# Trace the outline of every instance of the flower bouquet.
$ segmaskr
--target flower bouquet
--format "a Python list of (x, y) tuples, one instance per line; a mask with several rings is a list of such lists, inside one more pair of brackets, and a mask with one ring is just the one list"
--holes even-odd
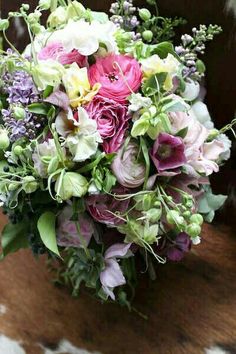
[[(173, 45), (174, 28), (185, 23), (181, 18), (170, 19), (159, 16), (155, 0), (147, 0), (149, 8), (136, 8), (132, 1), (119, 0), (111, 5), (111, 15), (86, 9), (77, 0), (40, 0), (36, 9), (31, 13), (29, 4), (23, 4), (18, 12), (10, 12), (8, 18), (0, 20), (0, 27), (8, 47), (0, 56), (1, 125), (0, 130), (0, 198), (4, 213), (8, 215), (9, 222), (2, 232), (2, 257), (21, 248), (31, 248), (35, 255), (46, 254), (52, 262), (58, 260), (58, 281), (71, 285), (74, 295), (78, 295), (81, 283), (92, 289), (101, 300), (111, 299), (127, 305), (133, 293), (140, 264), (154, 278), (154, 262), (180, 261), (193, 245), (200, 243), (201, 227), (204, 220), (211, 222), (215, 211), (224, 203), (226, 196), (212, 194), (209, 178), (230, 155), (230, 141), (224, 133), (231, 125), (219, 130), (215, 129), (203, 100), (205, 92), (201, 84), (206, 69), (200, 57), (205, 52), (205, 44), (222, 30), (216, 25), (202, 26), (193, 29), (191, 35), (183, 35), (179, 45)], [(27, 26), (30, 41), (23, 53), (19, 52), (6, 37), (11, 18), (21, 18)], [(40, 21), (43, 11), (49, 12), (45, 26)]]

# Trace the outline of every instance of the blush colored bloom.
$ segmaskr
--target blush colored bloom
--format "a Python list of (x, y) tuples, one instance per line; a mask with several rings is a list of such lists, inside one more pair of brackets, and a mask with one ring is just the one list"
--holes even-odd
[(118, 102), (123, 103), (127, 102), (127, 98), (132, 92), (137, 92), (140, 87), (142, 79), (142, 74), (141, 70), (140, 65), (137, 60), (127, 55), (116, 55), (112, 54), (105, 57), (99, 58), (97, 59), (96, 63), (91, 66), (89, 70), (89, 76), (90, 82), (92, 86), (97, 83), (100, 83), (101, 85), (99, 92), (100, 95)]
[[(121, 215), (128, 210), (129, 203), (129, 199), (125, 200), (118, 200), (111, 196), (107, 194), (99, 194), (97, 195), (91, 195), (86, 199), (86, 203), (87, 209), (93, 218), (98, 222), (103, 223), (109, 225), (118, 225), (123, 223), (122, 219), (114, 214)], [(113, 190), (113, 193), (118, 194), (122, 194), (125, 190), (122, 188), (118, 188), (120, 189)]]
[(128, 146), (123, 146), (119, 151), (112, 164), (112, 170), (118, 181), (122, 186), (129, 188), (136, 188), (140, 186), (144, 183), (145, 177), (145, 172), (146, 170), (144, 162), (138, 160), (139, 146), (134, 142), (129, 142)]
[(50, 59), (59, 61), (62, 65), (66, 65), (71, 64), (75, 62), (76, 63), (81, 67), (84, 67), (88, 65), (87, 61), (87, 57), (82, 55), (75, 49), (67, 53), (64, 48), (62, 44), (59, 42), (55, 42), (51, 43), (48, 43), (46, 47), (42, 48), (38, 55), (38, 59), (41, 60), (46, 60)]
[(105, 259), (105, 268), (100, 274), (100, 279), (104, 292), (114, 300), (115, 300), (115, 296), (113, 290), (115, 287), (123, 285), (127, 282), (126, 281), (121, 269), (117, 260), (118, 257), (121, 258), (127, 257), (127, 252), (128, 254), (131, 244), (117, 243), (108, 248), (105, 254), (104, 261)]
[(103, 144), (102, 145), (105, 152), (108, 153), (116, 152), (124, 141), (124, 136), (126, 131), (128, 127), (128, 121), (130, 117), (127, 113), (127, 107), (107, 98), (104, 98), (99, 95), (94, 97), (94, 99), (90, 102), (86, 108), (88, 112), (90, 117), (95, 120), (97, 124), (97, 128), (103, 140)]
[(186, 158), (184, 152), (184, 145), (183, 141), (180, 137), (176, 137), (166, 133), (160, 133), (158, 136), (150, 153), (152, 159), (154, 164), (159, 172), (168, 171), (174, 170), (184, 165), (186, 161)]

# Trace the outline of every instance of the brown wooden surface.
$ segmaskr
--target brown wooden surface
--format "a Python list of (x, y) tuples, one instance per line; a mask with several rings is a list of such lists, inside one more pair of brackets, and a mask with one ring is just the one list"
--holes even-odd
[(22, 251), (15, 255), (9, 256), (4, 262), (0, 263), (0, 304), (6, 306), (7, 310), (5, 314), (0, 316), (0, 333), (22, 342), (27, 354), (38, 354), (43, 353), (37, 344), (42, 343), (45, 347), (55, 348), (60, 340), (64, 338), (68, 340), (77, 347), (108, 354), (197, 354), (204, 353), (204, 349), (216, 344), (231, 348), (230, 353), (235, 353), (236, 344), (236, 238), (228, 228), (204, 226), (204, 239), (202, 245), (195, 248), (193, 253), (188, 256), (183, 263), (159, 266), (157, 282), (149, 282), (146, 276), (142, 276), (138, 293), (134, 306), (150, 318), (146, 321), (134, 313), (130, 313), (125, 309), (112, 304), (101, 304), (86, 294), (82, 293), (80, 299), (73, 299), (67, 290), (56, 288), (50, 281), (51, 277), (46, 268), (44, 261), (36, 261), (28, 251)]

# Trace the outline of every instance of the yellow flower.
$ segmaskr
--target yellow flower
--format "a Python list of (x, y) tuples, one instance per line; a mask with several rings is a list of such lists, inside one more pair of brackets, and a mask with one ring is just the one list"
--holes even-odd
[(142, 70), (145, 78), (148, 78), (153, 75), (160, 73), (167, 73), (167, 76), (163, 86), (166, 91), (170, 91), (173, 87), (173, 85), (172, 80), (174, 75), (178, 73), (179, 68), (180, 64), (178, 60), (171, 54), (167, 54), (169, 55), (164, 59), (162, 59), (156, 54), (148, 58), (141, 61), (142, 66)]
[(87, 68), (80, 68), (76, 63), (72, 63), (66, 71), (63, 77), (63, 83), (70, 101), (70, 105), (74, 108), (90, 102), (93, 98), (98, 92), (101, 86), (98, 82), (91, 88), (88, 78)]

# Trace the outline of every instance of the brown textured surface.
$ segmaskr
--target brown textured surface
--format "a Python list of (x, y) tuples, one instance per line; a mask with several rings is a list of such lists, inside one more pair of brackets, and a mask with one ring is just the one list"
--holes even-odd
[(78, 299), (71, 298), (67, 290), (54, 287), (50, 281), (50, 275), (47, 270), (44, 261), (36, 261), (28, 251), (22, 251), (13, 256), (9, 256), (0, 266), (0, 303), (8, 307), (5, 315), (0, 316), (0, 332), (10, 337), (23, 342), (26, 349), (27, 354), (41, 354), (38, 342), (54, 349), (63, 337), (78, 347), (107, 354), (195, 354), (204, 353), (203, 349), (217, 343), (234, 346), (236, 342), (236, 240), (228, 228), (204, 226), (204, 240), (201, 246), (195, 248), (193, 253), (189, 255), (183, 263), (177, 264), (170, 264), (159, 268), (157, 281), (149, 283), (145, 276), (142, 277), (138, 295), (134, 305), (139, 310), (149, 316), (148, 322), (144, 320), (137, 315), (115, 305), (111, 304), (102, 305), (88, 295), (84, 294)]

